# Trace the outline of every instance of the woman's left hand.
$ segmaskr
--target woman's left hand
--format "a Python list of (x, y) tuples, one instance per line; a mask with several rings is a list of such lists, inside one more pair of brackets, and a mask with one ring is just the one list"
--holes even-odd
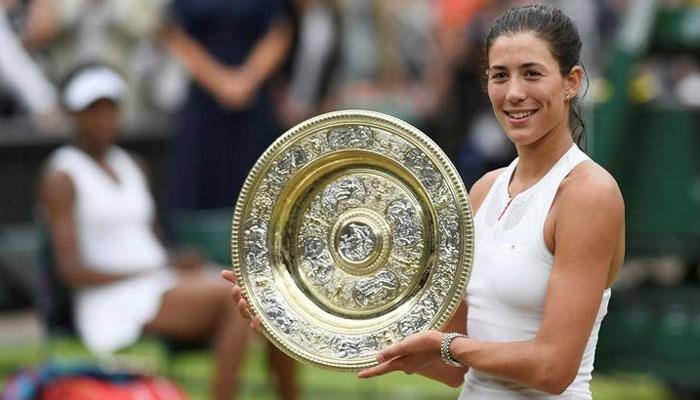
[(441, 343), (444, 333), (435, 330), (431, 330), (410, 336), (401, 342), (390, 347), (381, 352), (377, 357), (379, 364), (373, 367), (367, 368), (358, 373), (358, 378), (369, 378), (385, 374), (394, 371), (402, 371), (409, 375), (419, 371), (424, 368), (437, 361), (441, 361), (440, 349)]

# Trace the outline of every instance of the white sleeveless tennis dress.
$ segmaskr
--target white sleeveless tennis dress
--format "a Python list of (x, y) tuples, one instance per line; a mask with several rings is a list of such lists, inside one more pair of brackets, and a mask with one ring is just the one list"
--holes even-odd
[(74, 146), (63, 146), (52, 154), (48, 166), (50, 170), (64, 172), (71, 178), (76, 192), (74, 213), (75, 212), (79, 257), (84, 265), (105, 272), (119, 273), (142, 272), (139, 276), (126, 280), (105, 285), (80, 288), (74, 291), (74, 317), (77, 330), (88, 349), (97, 354), (108, 353), (134, 343), (140, 335), (144, 324), (151, 320), (158, 312), (163, 294), (176, 284), (176, 276), (172, 269), (166, 267), (167, 254), (153, 232), (154, 204), (143, 173), (132, 157), (115, 145), (106, 153), (106, 161), (118, 177), (119, 183), (110, 177), (90, 156)]
[[(518, 161), (514, 160), (501, 175), (497, 177), (475, 217), (475, 259), (467, 290), (468, 317), (467, 330), (470, 337), (477, 340), (496, 342), (522, 341), (534, 338), (540, 325), (548, 282), (554, 258), (546, 246), (544, 239), (544, 223), (560, 183), (576, 165), (590, 158), (574, 144), (550, 170), (533, 186), (511, 198), (508, 192), (508, 186)], [(459, 400), (502, 399), (592, 399), (589, 386), (600, 325), (606, 313), (611, 291), (607, 288), (603, 294), (597, 316), (584, 352), (581, 364), (574, 382), (560, 395), (552, 395), (484, 373), (472, 368), (465, 374), (465, 382)]]

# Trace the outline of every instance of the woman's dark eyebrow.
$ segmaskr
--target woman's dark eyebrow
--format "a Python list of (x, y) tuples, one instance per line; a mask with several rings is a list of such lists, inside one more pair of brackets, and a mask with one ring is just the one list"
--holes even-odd
[[(544, 65), (536, 62), (526, 62), (528, 63), (524, 63), (519, 66), (520, 69), (525, 69), (533, 67), (537, 67), (544, 68)], [(508, 68), (502, 65), (493, 65), (486, 68), (489, 70), (495, 69), (498, 70), (507, 70)]]
[(534, 62), (530, 62), (522, 64), (521, 64), (520, 68), (523, 69), (525, 69), (533, 67), (539, 67), (544, 68), (544, 65)]

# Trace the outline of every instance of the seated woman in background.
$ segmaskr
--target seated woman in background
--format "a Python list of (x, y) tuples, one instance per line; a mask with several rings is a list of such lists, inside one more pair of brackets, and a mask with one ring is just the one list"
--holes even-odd
[(109, 353), (134, 343), (144, 331), (179, 340), (210, 339), (215, 352), (216, 366), (213, 393), (214, 399), (230, 399), (237, 385), (237, 377), (248, 335), (248, 329), (231, 302), (227, 286), (201, 269), (202, 262), (183, 259), (170, 259), (154, 230), (154, 205), (144, 173), (133, 157), (116, 144), (120, 105), (126, 90), (125, 81), (113, 70), (103, 65), (87, 65), (76, 70), (65, 83), (62, 98), (65, 107), (74, 119), (76, 134), (74, 143), (57, 149), (50, 157), (40, 182), (39, 195), (43, 218), (48, 227), (57, 270), (61, 278), (72, 290), (76, 328), (84, 344), (95, 354)]

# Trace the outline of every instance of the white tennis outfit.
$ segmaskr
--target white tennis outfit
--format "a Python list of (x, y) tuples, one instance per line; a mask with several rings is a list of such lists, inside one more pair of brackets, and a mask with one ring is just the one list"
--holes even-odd
[[(574, 144), (554, 166), (533, 186), (511, 198), (508, 192), (508, 186), (518, 162), (517, 157), (495, 181), (477, 213), (474, 220), (476, 245), (474, 264), (467, 290), (468, 317), (467, 330), (470, 337), (476, 340), (495, 342), (526, 341), (534, 338), (540, 326), (549, 278), (554, 258), (546, 246), (544, 239), (544, 223), (560, 183), (576, 165), (590, 158)], [(465, 377), (465, 382), (459, 400), (498, 399), (502, 400), (521, 399), (592, 399), (589, 387), (600, 325), (606, 313), (611, 291), (607, 288), (603, 294), (598, 313), (582, 358), (576, 378), (563, 394), (555, 396), (470, 368)]]
[(140, 335), (143, 326), (157, 314), (163, 294), (176, 284), (176, 274), (166, 267), (167, 254), (153, 232), (154, 204), (144, 175), (131, 156), (115, 145), (106, 153), (106, 162), (118, 176), (118, 183), (87, 154), (75, 147), (63, 146), (52, 154), (48, 166), (50, 170), (64, 172), (71, 178), (76, 191), (75, 206), (78, 251), (82, 264), (100, 271), (116, 273), (142, 272), (142, 274), (124, 281), (98, 286), (81, 288), (74, 291), (74, 317), (77, 330), (86, 346), (96, 354), (108, 353), (134, 343)]

